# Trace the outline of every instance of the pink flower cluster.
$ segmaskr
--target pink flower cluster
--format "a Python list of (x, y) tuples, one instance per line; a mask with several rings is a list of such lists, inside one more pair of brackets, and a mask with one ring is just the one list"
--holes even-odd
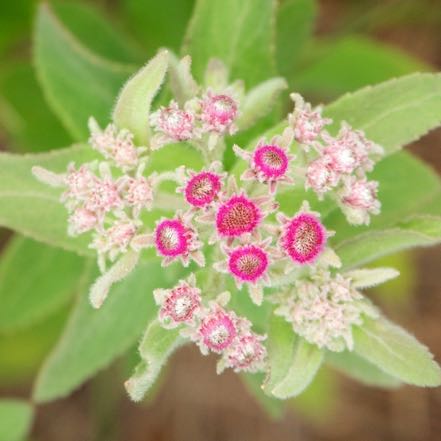
[(293, 93), (292, 97), (296, 105), (294, 112), (289, 117), (289, 123), (294, 130), (296, 140), (300, 143), (308, 157), (305, 174), (305, 187), (312, 189), (321, 199), (325, 193), (332, 191), (348, 220), (351, 224), (369, 224), (370, 216), (380, 213), (380, 203), (377, 198), (378, 182), (367, 180), (366, 173), (372, 171), (374, 164), (384, 153), (382, 147), (368, 140), (362, 131), (354, 130), (347, 124), (343, 123), (339, 132), (336, 137), (332, 136), (323, 128), (333, 121), (321, 116), (321, 109), (312, 110), (310, 104), (304, 102), (299, 95)]
[[(168, 143), (173, 143), (183, 141), (192, 141), (203, 140), (204, 136), (214, 135), (215, 138), (228, 134), (234, 134), (237, 130), (235, 121), (239, 113), (239, 103), (228, 90), (222, 93), (215, 93), (209, 89), (200, 97), (196, 97), (189, 100), (180, 108), (177, 102), (172, 100), (167, 107), (162, 107), (150, 115), (150, 123), (156, 133), (151, 142), (151, 148), (157, 149)], [(210, 148), (214, 148), (215, 142), (206, 140)]]
[(181, 326), (181, 334), (192, 340), (197, 344), (204, 355), (213, 352), (221, 355), (218, 365), (218, 372), (222, 372), (226, 368), (231, 368), (235, 371), (255, 372), (263, 370), (266, 356), (266, 350), (262, 343), (265, 338), (251, 331), (251, 323), (246, 319), (238, 316), (232, 311), (225, 310), (225, 305), (229, 299), (229, 293), (222, 293), (216, 300), (204, 305), (201, 295), (201, 291), (197, 288), (195, 276), (191, 274), (186, 280), (182, 280), (173, 288), (168, 290), (160, 289), (154, 291), (154, 297), (160, 308), (159, 313), (159, 319), (163, 327), (170, 329)]

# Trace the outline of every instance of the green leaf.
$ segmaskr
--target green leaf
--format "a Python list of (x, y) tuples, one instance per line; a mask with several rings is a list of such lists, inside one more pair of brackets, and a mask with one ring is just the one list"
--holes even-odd
[(378, 367), (386, 373), (406, 383), (418, 386), (441, 386), (441, 370), (428, 349), (400, 327), (383, 318), (375, 320), (365, 318), (363, 326), (353, 328), (354, 346), (354, 352)]
[(76, 255), (62, 250), (39, 244), (31, 240), (16, 236), (12, 238), (3, 252), (0, 262), (0, 303), (2, 307), (0, 311), (0, 332), (8, 332), (31, 325), (45, 318), (63, 305), (67, 303), (78, 287), (78, 277), (84, 266), (84, 260)]
[(274, 396), (281, 399), (285, 399), (297, 396), (303, 392), (313, 380), (321, 365), (323, 360), (323, 351), (316, 346), (310, 344), (303, 339), (298, 337), (295, 343), (293, 356), (290, 361), (290, 366), (283, 379), (278, 382), (271, 391)]
[(149, 54), (152, 55), (161, 47), (166, 47), (177, 51), (182, 43), (182, 39), (194, 5), (194, 0), (163, 0), (159, 2), (156, 0), (122, 0), (122, 6), (128, 21), (130, 28), (148, 50)]
[(387, 374), (355, 353), (353, 352), (345, 351), (340, 353), (328, 352), (326, 355), (326, 362), (349, 377), (362, 383), (369, 386), (374, 386), (384, 388), (398, 388), (402, 383), (396, 378)]
[(90, 239), (87, 235), (77, 238), (73, 238), (67, 235), (67, 212), (64, 206), (59, 201), (60, 191), (37, 181), (31, 172), (33, 166), (38, 165), (55, 172), (61, 172), (65, 171), (69, 162), (73, 161), (79, 164), (96, 158), (96, 153), (89, 146), (82, 144), (65, 149), (41, 154), (17, 155), (4, 153), (0, 154), (0, 225), (9, 228), (35, 240), (83, 255), (94, 255), (87, 246)]
[(333, 130), (337, 130), (341, 121), (345, 120), (355, 128), (364, 130), (368, 138), (383, 146), (387, 155), (398, 150), (405, 145), (418, 139), (441, 124), (441, 74), (420, 73), (406, 76), (362, 89), (345, 95), (326, 107), (324, 111), (325, 115), (334, 119)]
[(152, 101), (162, 84), (167, 70), (169, 56), (167, 51), (162, 51), (152, 59), (125, 84), (117, 100), (113, 113), (113, 117), (115, 124), (121, 128), (127, 129), (133, 133), (135, 141), (140, 145), (147, 145), (149, 137), (149, 128), (148, 121), (150, 109)]
[(311, 60), (305, 60), (306, 66), (296, 70), (293, 75), (289, 78), (298, 90), (304, 93), (320, 94), (320, 97), (333, 98), (346, 92), (350, 92), (371, 84), (376, 84), (397, 77), (424, 70), (431, 70), (428, 66), (399, 50), (360, 36), (346, 36), (336, 40), (327, 40), (315, 42), (309, 50)]
[(86, 4), (79, 2), (70, 2), (54, 3), (51, 6), (55, 14), (59, 19), (75, 37), (81, 45), (88, 48), (96, 54), (109, 59), (123, 63), (131, 63), (143, 60), (143, 50), (133, 43), (125, 33), (119, 30), (117, 24), (110, 22), (104, 11), (96, 7), (92, 4)]
[(285, 399), (298, 395), (310, 384), (317, 372), (323, 360), (323, 351), (305, 341), (300, 337), (295, 335), (290, 325), (282, 318), (273, 315), (270, 320), (267, 343), (269, 364), (269, 372), (267, 377), (263, 386), (265, 392), (278, 398)]
[(312, 34), (317, 9), (315, 0), (287, 0), (277, 7), (276, 46), (276, 54), (278, 71), (292, 84), (295, 84), (291, 80), (298, 69), (299, 59), (307, 42)]
[(174, 329), (164, 329), (157, 320), (153, 320), (148, 326), (140, 345), (139, 350), (142, 359), (141, 363), (137, 366), (133, 375), (125, 384), (126, 389), (133, 401), (140, 401), (153, 385), (170, 355), (185, 341), (180, 335), (178, 328)]
[(4, 69), (0, 78), (0, 127), (3, 127), (7, 135), (7, 148), (18, 151), (43, 151), (70, 144), (72, 139), (49, 108), (42, 93), (30, 63), (24, 62), (11, 65), (8, 69)]
[(91, 282), (90, 274), (83, 275), (84, 279), (82, 293), (66, 327), (59, 341), (40, 372), (36, 382), (33, 395), (36, 402), (47, 402), (67, 395), (98, 371), (104, 368), (133, 345), (140, 336), (143, 330), (156, 314), (157, 309), (153, 300), (152, 291), (159, 286), (167, 285), (174, 282), (176, 278), (175, 273), (169, 269), (167, 273), (161, 270), (159, 263), (146, 265), (140, 264), (127, 278), (112, 289), (107, 300), (100, 310), (93, 310), (87, 296), (87, 290)]
[(35, 43), (34, 56), (38, 77), (50, 105), (66, 128), (76, 140), (85, 140), (88, 136), (87, 119), (93, 115), (101, 125), (107, 124), (116, 95), (126, 79), (135, 69), (131, 66), (108, 60), (95, 54), (85, 47), (72, 35), (55, 15), (47, 4), (41, 4), (38, 10), (35, 29)]
[(0, 441), (23, 441), (30, 429), (33, 418), (33, 409), (31, 405), (25, 401), (13, 399), (0, 399)]
[(182, 55), (191, 55), (193, 60), (193, 73), (198, 80), (202, 80), (209, 59), (214, 57), (219, 58), (231, 69), (230, 79), (243, 79), (248, 88), (274, 75), (273, 44), (273, 27), (275, 11), (275, 2), (271, 0), (197, 0), (193, 15), (185, 39)]
[(441, 217), (417, 216), (416, 217), (400, 222), (393, 227), (382, 230), (367, 232), (357, 235), (342, 241), (334, 248), (340, 258), (345, 269), (356, 267), (372, 261), (378, 258), (407, 248), (429, 246), (441, 243)]

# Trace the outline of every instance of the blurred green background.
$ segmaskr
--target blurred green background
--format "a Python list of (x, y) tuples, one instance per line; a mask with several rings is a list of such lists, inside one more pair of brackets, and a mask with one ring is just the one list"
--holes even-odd
[[(214, 359), (201, 357), (192, 348), (184, 348), (175, 355), (154, 394), (140, 406), (132, 405), (125, 396), (121, 383), (136, 361), (135, 348), (70, 396), (39, 408), (28, 439), (33, 441), (134, 440), (327, 440), (438, 440), (441, 432), (441, 393), (439, 389), (428, 391), (407, 387), (393, 393), (369, 389), (329, 371), (322, 371), (312, 387), (274, 421), (269, 415), (281, 413), (270, 403), (256, 403), (235, 374), (215, 375)], [(279, 3), (277, 38), (279, 42), (290, 41), (289, 45), (280, 44), (277, 54), (277, 70), (287, 78), (291, 89), (300, 92), (314, 102), (326, 102), (346, 92), (412, 72), (441, 70), (441, 2), (437, 0), (287, 0)], [(25, 242), (0, 229), (3, 257), (0, 261), (0, 396), (27, 398), (35, 375), (65, 324), (73, 299), (74, 289), (64, 289), (42, 279), (45, 269), (32, 259), (32, 241)], [(166, 46), (178, 51), (193, 7), (193, 0), (93, 0), (81, 2), (50, 2), (56, 14), (76, 42), (104, 59), (136, 67), (141, 65), (161, 47)], [(23, 153), (55, 149), (71, 144), (73, 139), (53, 111), (53, 104), (40, 87), (32, 56), (33, 22), (37, 1), (17, 0), (0, 4), (0, 149)], [(441, 282), (440, 275), (441, 248), (400, 254), (376, 263), (399, 268), (402, 277), (371, 294), (390, 316), (411, 329), (431, 347), (437, 359), (441, 359)], [(28, 317), (21, 323), (13, 323), (8, 316), (9, 305), (2, 301), (2, 292), (13, 289), (23, 297), (37, 285), (56, 294), (43, 314)], [(410, 148), (441, 173), (441, 133), (438, 129)], [(30, 417), (26, 407), (11, 406), (0, 423), (8, 421), (17, 428), (16, 440), (21, 439)], [(23, 246), (30, 247), (19, 268), (27, 268), (25, 277), (10, 267), (18, 264), (14, 258)], [(15, 441), (3, 438), (0, 426), (0, 441)]]

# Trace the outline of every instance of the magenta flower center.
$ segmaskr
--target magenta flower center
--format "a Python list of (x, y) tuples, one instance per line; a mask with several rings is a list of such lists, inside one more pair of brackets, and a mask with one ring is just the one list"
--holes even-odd
[(251, 245), (250, 246), (246, 246), (235, 249), (230, 255), (228, 264), (230, 272), (239, 279), (243, 281), (255, 282), (257, 280), (264, 274), (268, 266), (268, 257), (265, 251), (258, 247)]
[(288, 166), (288, 158), (283, 149), (275, 145), (264, 145), (256, 149), (253, 156), (253, 161), (256, 168), (268, 179), (274, 179), (282, 177), (286, 173)]
[(220, 235), (231, 237), (236, 237), (246, 233), (252, 232), (258, 225), (261, 221), (262, 215), (257, 205), (245, 196), (233, 196), (224, 204), (220, 206), (216, 216), (216, 226)]
[(185, 188), (185, 195), (187, 202), (196, 207), (202, 207), (211, 203), (217, 195), (221, 187), (220, 177), (214, 173), (206, 172), (201, 172), (190, 179)]
[(157, 250), (162, 256), (178, 256), (184, 254), (188, 251), (188, 246), (187, 229), (180, 221), (175, 219), (176, 220), (164, 220), (158, 225), (155, 231), (155, 242)]
[(282, 239), (282, 245), (286, 253), (297, 263), (304, 264), (313, 262), (316, 258), (323, 250), (326, 240), (326, 236), (324, 228), (316, 216), (309, 214), (303, 213), (292, 219), (287, 226)]
[(236, 334), (236, 330), (232, 320), (226, 313), (220, 313), (212, 318), (208, 318), (202, 322), (200, 331), (203, 337), (204, 344), (210, 349), (216, 352), (222, 351), (231, 344)]

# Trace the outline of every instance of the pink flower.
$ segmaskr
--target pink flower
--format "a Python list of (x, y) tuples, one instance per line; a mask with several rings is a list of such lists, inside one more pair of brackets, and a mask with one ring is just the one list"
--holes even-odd
[(295, 263), (302, 265), (313, 263), (323, 251), (327, 240), (327, 236), (326, 231), (318, 216), (312, 213), (302, 209), (299, 214), (290, 219), (279, 213), (277, 219), (282, 225), (279, 243), (285, 255), (289, 256)]
[(108, 229), (106, 235), (108, 239), (110, 246), (117, 248), (121, 251), (126, 250), (132, 238), (134, 237), (137, 230), (136, 226), (132, 221), (126, 220), (128, 221), (119, 221), (115, 223), (112, 227)]
[(269, 262), (268, 254), (266, 252), (263, 248), (252, 245), (247, 245), (245, 246), (237, 247), (229, 253), (228, 266), (230, 273), (242, 282), (249, 282), (254, 283), (263, 277), (268, 268)]
[(158, 148), (167, 143), (183, 141), (191, 139), (194, 135), (194, 116), (192, 112), (180, 109), (178, 105), (175, 101), (171, 101), (168, 107), (162, 107), (150, 116), (150, 122), (156, 131), (163, 135), (156, 136), (153, 142), (153, 148)]
[(72, 162), (68, 167), (68, 171), (65, 177), (65, 181), (67, 186), (67, 190), (64, 194), (62, 198), (64, 200), (68, 198), (72, 198), (78, 200), (84, 200), (88, 195), (90, 191), (94, 186), (97, 180), (97, 178), (91, 171), (87, 165), (83, 165), (77, 170)]
[(200, 100), (201, 110), (200, 118), (204, 124), (203, 131), (209, 131), (216, 132), (220, 134), (226, 133), (233, 134), (236, 130), (234, 122), (238, 114), (238, 104), (231, 96), (224, 94), (215, 95), (209, 90), (206, 95)]
[(208, 349), (213, 352), (220, 353), (230, 346), (236, 336), (237, 332), (235, 324), (235, 315), (226, 311), (218, 305), (217, 305), (206, 314), (202, 320), (198, 330), (199, 340), (201, 351), (206, 353)]
[(195, 278), (192, 273), (186, 281), (182, 280), (173, 288), (169, 290), (158, 289), (153, 292), (156, 302), (160, 306), (159, 317), (162, 324), (167, 328), (173, 328), (182, 323), (191, 324), (200, 308), (201, 304), (201, 292), (195, 285)]
[(377, 215), (380, 211), (381, 205), (377, 197), (378, 187), (378, 182), (374, 181), (367, 181), (367, 178), (358, 179), (352, 176), (345, 179), (343, 188), (339, 193), (340, 200), (342, 204), (342, 208), (347, 217), (349, 222), (355, 224), (369, 224), (370, 220), (370, 214)]
[(141, 176), (134, 178), (130, 178), (125, 182), (126, 188), (125, 199), (129, 205), (133, 207), (138, 211), (144, 208), (147, 209), (151, 209), (153, 201), (153, 191), (154, 189), (151, 180)]
[(241, 193), (241, 194), (233, 196), (219, 206), (216, 215), (216, 226), (218, 234), (222, 237), (235, 238), (247, 233), (251, 233), (256, 229), (263, 219), (263, 213), (257, 204), (246, 196), (245, 194)]
[(261, 342), (265, 337), (260, 336), (252, 332), (249, 332), (243, 335), (238, 335), (231, 346), (227, 350), (224, 356), (226, 360), (226, 367), (231, 367), (236, 372), (246, 372), (255, 373), (264, 370), (265, 364), (265, 360), (267, 353), (266, 349)]
[(68, 235), (78, 235), (94, 229), (98, 222), (98, 219), (95, 213), (82, 207), (78, 207), (72, 214), (69, 219)]
[(211, 204), (217, 197), (222, 184), (220, 175), (207, 171), (203, 171), (193, 175), (188, 181), (185, 186), (184, 191), (185, 198), (188, 203), (195, 207), (201, 208)]
[(96, 178), (93, 186), (91, 189), (85, 202), (85, 208), (96, 213), (104, 213), (121, 207), (122, 203), (116, 184), (110, 178), (100, 179)]
[(302, 97), (297, 94), (291, 94), (291, 98), (295, 103), (295, 111), (289, 115), (288, 120), (290, 125), (294, 130), (295, 139), (302, 144), (310, 144), (317, 140), (321, 135), (323, 128), (332, 122), (330, 119), (322, 117), (320, 106), (313, 111), (310, 103), (305, 103)]
[(164, 219), (158, 222), (153, 237), (154, 243), (158, 254), (164, 257), (163, 266), (166, 266), (175, 260), (180, 259), (184, 266), (188, 266), (191, 258), (200, 266), (205, 266), (205, 260), (201, 250), (202, 244), (197, 238), (197, 234), (191, 224), (189, 214), (182, 215), (178, 213), (176, 218), (172, 219)]
[(334, 172), (338, 173), (351, 174), (360, 164), (359, 159), (349, 144), (333, 139), (329, 139), (331, 143), (324, 149), (324, 156), (326, 156), (329, 166)]
[(312, 188), (315, 193), (322, 199), (323, 194), (329, 191), (339, 183), (340, 175), (333, 166), (333, 160), (330, 156), (324, 155), (311, 162), (307, 168), (306, 173), (305, 189)]

